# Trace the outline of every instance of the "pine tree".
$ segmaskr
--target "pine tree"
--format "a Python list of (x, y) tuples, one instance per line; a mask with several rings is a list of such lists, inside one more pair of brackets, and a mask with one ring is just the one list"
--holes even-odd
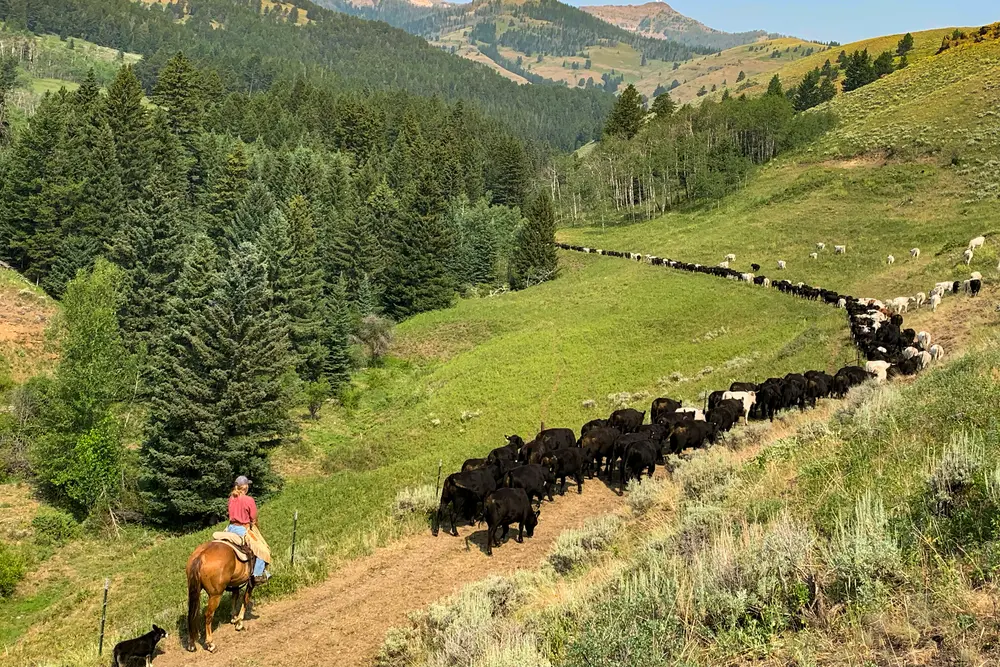
[(822, 101), (819, 87), (821, 76), (820, 70), (817, 68), (808, 72), (798, 86), (794, 90), (793, 104), (797, 111), (804, 111), (817, 105)]
[(629, 84), (618, 98), (609, 116), (604, 128), (604, 135), (609, 136), (615, 136), (630, 139), (638, 133), (645, 115), (642, 105), (641, 97), (633, 85)]
[(542, 281), (554, 278), (557, 271), (557, 257), (555, 245), (555, 215), (552, 201), (547, 190), (542, 189), (525, 209), (525, 221), (518, 234), (511, 263), (512, 285), (515, 289), (522, 289)]
[(668, 92), (664, 92), (655, 98), (650, 110), (655, 114), (657, 119), (664, 119), (672, 116), (676, 109), (676, 105), (670, 96)]
[(223, 227), (223, 243), (220, 249), (226, 254), (230, 253), (245, 242), (252, 242), (256, 240), (265, 223), (273, 213), (277, 211), (277, 206), (275, 200), (267, 186), (262, 182), (256, 181), (251, 186)]
[(254, 480), (255, 495), (266, 495), (278, 486), (267, 460), (267, 454), (292, 427), (288, 418), (289, 386), (286, 376), (290, 361), (286, 321), (270, 307), (272, 296), (264, 263), (254, 245), (245, 243), (236, 248), (221, 274), (213, 270), (217, 260), (212, 242), (200, 236), (180, 277), (177, 297), (172, 301), (173, 339), (157, 360), (158, 371), (142, 453), (143, 471), (141, 486), (151, 514), (159, 522), (178, 525), (208, 523), (225, 515), (227, 493), (236, 475), (245, 474)]
[(767, 90), (765, 94), (771, 96), (775, 96), (779, 97), (784, 96), (784, 92), (780, 78), (776, 73), (770, 81)]
[(174, 287), (182, 269), (186, 253), (186, 232), (193, 226), (181, 194), (170, 190), (165, 178), (159, 175), (149, 182), (144, 197), (130, 204), (125, 222), (110, 247), (108, 257), (124, 271), (126, 288), (120, 315), (121, 326), (127, 343), (134, 352), (144, 348), (152, 355), (156, 356), (158, 346), (168, 334), (168, 304), (174, 293)]
[(913, 49), (914, 43), (914, 39), (911, 33), (908, 32), (898, 43), (896, 53), (900, 56), (905, 56), (909, 51)]
[(896, 70), (893, 54), (889, 51), (883, 51), (876, 59), (873, 64), (873, 69), (874, 81), (890, 74)]
[(834, 99), (837, 91), (834, 82), (829, 78), (823, 78), (819, 88), (819, 97), (822, 103)]
[(487, 188), (492, 194), (492, 203), (509, 206), (523, 206), (530, 177), (528, 162), (523, 146), (520, 142), (510, 137), (499, 139), (494, 146), (488, 172)]
[(856, 51), (849, 57), (845, 70), (845, 75), (843, 85), (844, 92), (849, 92), (873, 82), (876, 78), (873, 62), (866, 48), (864, 51)]
[(741, 70), (738, 75), (737, 78), (737, 83), (739, 83), (745, 80), (746, 78), (745, 72)]
[(113, 136), (116, 156), (119, 165), (124, 195), (130, 200), (140, 196), (152, 169), (154, 153), (150, 144), (152, 140), (149, 115), (143, 105), (144, 93), (131, 65), (124, 65), (118, 72), (114, 80), (108, 87), (104, 102), (104, 112)]
[(323, 375), (335, 389), (349, 380), (351, 364), (349, 350), (352, 327), (346, 280), (340, 279), (331, 286), (325, 309), (324, 344), (327, 353), (324, 364)]
[(900, 58), (899, 62), (897, 66), (897, 69), (901, 70), (907, 67), (909, 63), (908, 62), (908, 56), (904, 53)]
[(208, 226), (208, 235), (218, 243), (225, 237), (225, 230), (243, 199), (247, 196), (251, 183), (249, 172), (249, 164), (241, 144), (237, 144), (227, 157), (225, 167), (213, 185), (206, 211), (209, 217)]
[(199, 84), (199, 74), (191, 62), (180, 51), (164, 65), (160, 72), (152, 94), (152, 101), (166, 113), (172, 131), (190, 155), (195, 155), (195, 138), (202, 130), (204, 105)]
[(386, 272), (384, 302), (386, 313), (397, 322), (420, 312), (447, 307), (453, 298), (454, 285), (447, 264), (451, 244), (440, 218), (444, 208), (433, 169), (429, 165), (422, 169), (418, 181), (409, 196), (408, 211), (393, 232), (390, 260)]

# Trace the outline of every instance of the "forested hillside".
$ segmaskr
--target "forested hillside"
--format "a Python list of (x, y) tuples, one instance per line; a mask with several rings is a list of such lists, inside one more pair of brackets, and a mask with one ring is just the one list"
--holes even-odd
[(451, 100), (461, 99), (502, 120), (522, 136), (544, 141), (563, 149), (571, 149), (596, 136), (612, 99), (598, 91), (567, 91), (557, 87), (540, 89), (519, 87), (483, 67), (450, 56), (431, 47), (421, 39), (379, 23), (362, 20), (320, 8), (305, 0), (297, 3), (309, 20), (307, 26), (288, 21), (286, 16), (259, 12), (245, 0), (186, 0), (181, 4), (148, 6), (126, 0), (27, 0), (0, 4), (0, 19), (11, 28), (76, 37), (144, 56), (136, 71), (148, 91), (161, 68), (180, 49), (196, 63), (207, 65), (215, 72), (213, 84), (217, 92), (266, 90), (272, 83), (299, 75), (321, 78), (332, 85), (353, 90), (399, 90)]

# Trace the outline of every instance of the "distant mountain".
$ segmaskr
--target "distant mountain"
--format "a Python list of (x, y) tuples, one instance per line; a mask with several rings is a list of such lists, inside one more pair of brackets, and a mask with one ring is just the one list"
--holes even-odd
[(696, 20), (679, 13), (666, 3), (657, 1), (639, 5), (620, 5), (582, 6), (582, 10), (618, 27), (646, 37), (671, 40), (691, 45), (707, 46), (722, 50), (753, 42), (766, 37), (768, 33), (761, 31), (729, 33), (714, 29)]

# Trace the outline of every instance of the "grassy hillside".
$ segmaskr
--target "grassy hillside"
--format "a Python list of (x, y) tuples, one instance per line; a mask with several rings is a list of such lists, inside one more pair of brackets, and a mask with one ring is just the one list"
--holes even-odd
[(0, 268), (0, 388), (5, 389), (5, 381), (14, 380), (20, 382), (49, 368), (53, 362), (52, 350), (46, 348), (45, 330), (56, 313), (56, 304), (39, 289), (26, 281), (13, 271)]
[(80, 39), (63, 39), (55, 35), (34, 35), (29, 33), (9, 31), (4, 27), (0, 32), (0, 52), (15, 55), (19, 58), (18, 78), (10, 99), (16, 107), (23, 111), (31, 112), (45, 92), (55, 92), (64, 87), (73, 91), (92, 69), (100, 85), (105, 85), (111, 81), (122, 64), (134, 64), (140, 60), (140, 56), (132, 53), (125, 53)]
[[(880, 297), (928, 290), (938, 280), (968, 277), (961, 253), (970, 238), (998, 233), (994, 201), (1000, 188), (1000, 176), (992, 163), (1000, 154), (993, 113), (1000, 103), (1000, 92), (992, 83), (1000, 72), (1000, 43), (988, 42), (925, 58), (873, 84), (837, 98), (831, 105), (841, 124), (811, 148), (770, 163), (744, 190), (709, 208), (672, 213), (646, 223), (625, 227), (563, 229), (561, 240), (597, 247), (635, 250), (706, 263), (716, 263), (729, 252), (737, 254), (736, 267), (757, 263), (772, 277), (778, 259), (788, 262), (782, 277)], [(976, 256), (970, 269), (994, 275), (1000, 250), (993, 239)], [(817, 261), (808, 258), (819, 241), (828, 245)], [(849, 246), (846, 257), (832, 254), (834, 244)], [(920, 247), (920, 260), (909, 262), (909, 249)], [(898, 260), (891, 268), (885, 263), (890, 253)]]
[[(650, 267), (581, 256), (566, 256), (560, 280), (524, 292), (460, 302), (452, 309), (418, 316), (400, 327), (396, 359), (357, 377), (340, 410), (329, 409), (318, 424), (304, 424), (303, 441), (279, 454), (279, 466), (290, 477), (283, 492), (262, 507), (262, 524), (277, 556), (277, 578), (267, 591), (273, 595), (314, 579), (331, 557), (351, 556), (405, 528), (388, 521), (388, 510), (398, 488), (434, 482), (439, 458), (447, 471), (499, 444), (506, 433), (532, 434), (543, 420), (548, 426), (577, 425), (613, 409), (609, 394), (636, 394), (631, 404), (645, 406), (652, 396), (665, 392), (696, 401), (701, 390), (726, 384), (736, 377), (763, 376), (811, 367), (832, 368), (854, 354), (845, 340), (841, 314), (827, 307), (794, 299), (777, 299), (763, 291), (702, 276), (680, 276)], [(183, 564), (188, 553), (207, 533), (176, 538), (143, 530), (129, 530), (119, 539), (90, 539), (52, 550), (39, 550), (31, 526), (21, 526), (19, 542), (35, 555), (30, 582), (12, 602), (0, 603), (0, 616), (19, 619), (1, 638), (13, 663), (60, 656), (82, 662), (92, 657), (92, 627), (103, 577), (111, 577), (114, 594), (109, 616), (111, 637), (121, 637), (154, 619), (172, 625), (182, 612)], [(298, 555), (312, 564), (292, 575), (287, 566), (292, 512), (300, 511), (299, 539), (308, 541)], [(582, 407), (588, 398), (597, 402), (597, 409)]]
[[(844, 51), (849, 54), (857, 50), (867, 49), (873, 58), (887, 49), (895, 53), (898, 43), (905, 33), (879, 37), (851, 43), (787, 63), (783, 63), (780, 68), (767, 72), (767, 76), (751, 77), (748, 71), (748, 84), (742, 89), (749, 94), (761, 94), (766, 91), (770, 76), (778, 74), (786, 88), (799, 82), (806, 73), (816, 68), (822, 68), (827, 58), (835, 65), (840, 52)], [(911, 65), (927, 57), (934, 55), (941, 45), (942, 38), (953, 32), (954, 28), (943, 28), (932, 30), (912, 33), (914, 40), (914, 48), (906, 55)]]

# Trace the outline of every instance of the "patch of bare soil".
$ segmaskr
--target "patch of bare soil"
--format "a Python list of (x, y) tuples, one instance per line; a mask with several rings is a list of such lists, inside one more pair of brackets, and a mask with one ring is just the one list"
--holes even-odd
[(404, 623), (408, 614), (458, 590), (464, 585), (491, 575), (538, 567), (562, 531), (579, 527), (589, 518), (617, 511), (624, 503), (602, 480), (585, 480), (583, 494), (578, 497), (573, 485), (552, 503), (545, 502), (535, 536), (518, 545), (513, 539), (517, 527), (512, 528), (510, 541), (495, 549), (493, 558), (485, 556), (486, 526), (460, 526), (458, 539), (443, 532), (436, 538), (426, 533), (405, 538), (353, 562), (333, 574), (326, 582), (288, 599), (257, 606), (255, 613), (260, 617), (247, 623), (247, 630), (239, 634), (223, 620), (214, 636), (219, 651), (210, 655), (201, 648), (197, 654), (188, 653), (173, 636), (155, 662), (158, 667), (195, 664), (201, 667), (242, 666), (328, 665), (347, 666), (370, 664), (390, 627)]
[(49, 365), (54, 361), (55, 355), (45, 347), (45, 332), (56, 310), (52, 300), (38, 295), (26, 288), (20, 289), (12, 285), (0, 285), (0, 352), (10, 365), (15, 381), (22, 381), (34, 374), (42, 367)]

